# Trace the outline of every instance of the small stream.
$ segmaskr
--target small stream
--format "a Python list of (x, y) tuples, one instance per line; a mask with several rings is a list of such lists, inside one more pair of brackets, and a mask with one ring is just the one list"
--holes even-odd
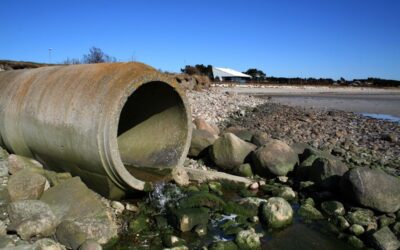
[[(330, 226), (327, 220), (306, 221), (297, 214), (299, 205), (296, 201), (291, 203), (294, 213), (294, 219), (291, 225), (279, 230), (272, 230), (265, 228), (261, 222), (249, 223), (258, 233), (263, 235), (260, 240), (262, 244), (262, 249), (296, 250), (325, 249), (323, 250), (353, 249), (347, 242), (337, 239)], [(207, 226), (207, 234), (201, 238), (193, 231), (183, 233), (171, 228), (173, 234), (185, 240), (186, 246), (190, 249), (202, 249), (203, 246), (209, 246), (213, 241), (228, 240), (235, 240), (234, 234), (226, 235), (220, 225), (232, 221), (233, 224), (243, 228), (243, 225), (235, 214), (226, 214), (218, 212), (210, 212), (210, 219)], [(172, 189), (165, 193), (165, 189), (169, 184), (160, 183), (156, 186), (154, 191), (146, 198), (129, 202), (137, 202), (145, 204), (145, 211), (151, 219), (162, 216), (166, 219), (168, 216), (165, 208), (171, 205), (175, 206), (181, 199), (185, 199), (187, 194), (187, 190), (179, 188), (174, 185)], [(162, 244), (160, 239), (163, 233), (157, 229), (156, 223), (152, 222), (153, 226), (147, 231), (133, 236), (127, 231), (116, 245), (108, 249), (163, 249)], [(223, 189), (222, 198), (225, 202), (234, 201), (244, 196), (228, 188), (228, 190)], [(263, 193), (257, 192), (258, 197), (265, 197)], [(152, 216), (150, 211), (154, 211)]]

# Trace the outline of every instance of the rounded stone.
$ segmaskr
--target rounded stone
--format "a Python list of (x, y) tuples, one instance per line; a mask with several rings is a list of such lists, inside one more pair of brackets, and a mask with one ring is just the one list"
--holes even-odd
[(270, 174), (278, 176), (285, 176), (289, 172), (293, 170), (295, 165), (298, 161), (298, 157), (292, 148), (283, 141), (275, 140), (270, 140), (268, 143), (262, 146), (255, 151), (252, 156), (253, 164), (254, 162), (255, 172), (262, 176), (266, 176)]
[(267, 202), (262, 204), (261, 211), (261, 218), (264, 223), (269, 227), (274, 228), (280, 228), (284, 227), (288, 225), (292, 222), (293, 216), (293, 210), (289, 203), (285, 199), (278, 197), (272, 197), (267, 200)]

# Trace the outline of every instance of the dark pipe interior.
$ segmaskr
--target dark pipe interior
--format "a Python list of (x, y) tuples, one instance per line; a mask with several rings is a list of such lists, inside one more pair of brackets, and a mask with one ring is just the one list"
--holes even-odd
[(118, 130), (118, 142), (121, 158), (128, 170), (132, 167), (162, 168), (176, 165), (183, 152), (188, 132), (186, 111), (181, 98), (175, 90), (170, 86), (162, 82), (152, 82), (143, 85), (136, 90), (128, 99), (121, 112)]

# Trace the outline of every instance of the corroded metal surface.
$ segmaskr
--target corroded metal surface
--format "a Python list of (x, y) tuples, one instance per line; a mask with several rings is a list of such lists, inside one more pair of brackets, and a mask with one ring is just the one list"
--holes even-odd
[(0, 72), (0, 143), (13, 153), (35, 158), (49, 166), (78, 175), (92, 188), (109, 197), (119, 197), (124, 191), (134, 189), (143, 191), (146, 187), (145, 182), (136, 178), (129, 167), (160, 169), (171, 168), (178, 165), (182, 165), (189, 147), (191, 134), (191, 116), (185, 95), (174, 80), (141, 63), (113, 63), (46, 67), (35, 69)]

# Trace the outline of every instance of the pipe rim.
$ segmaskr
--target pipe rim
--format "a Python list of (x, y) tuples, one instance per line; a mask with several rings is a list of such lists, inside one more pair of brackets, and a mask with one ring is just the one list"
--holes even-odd
[(186, 119), (187, 133), (185, 143), (181, 154), (175, 166), (167, 166), (171, 168), (183, 165), (190, 146), (192, 131), (191, 112), (188, 100), (179, 84), (170, 77), (163, 75), (159, 73), (155, 73), (135, 80), (129, 84), (124, 93), (116, 104), (119, 106), (111, 108), (111, 112), (105, 112), (103, 119), (103, 132), (99, 142), (100, 153), (106, 173), (113, 183), (125, 191), (131, 188), (138, 190), (145, 190), (151, 187), (151, 183), (146, 182), (134, 177), (126, 168), (121, 159), (117, 138), (118, 138), (118, 128), (120, 120), (120, 116), (123, 108), (127, 102), (129, 97), (134, 94), (134, 92), (142, 86), (152, 82), (160, 82), (169, 86), (177, 93), (183, 105), (186, 115)]

